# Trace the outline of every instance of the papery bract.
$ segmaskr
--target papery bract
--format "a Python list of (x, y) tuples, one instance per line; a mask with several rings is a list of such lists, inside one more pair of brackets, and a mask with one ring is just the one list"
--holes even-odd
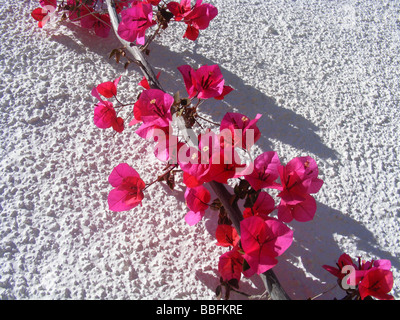
[(233, 247), (237, 245), (240, 240), (240, 236), (238, 234), (236, 230), (232, 225), (220, 224), (217, 226), (216, 233), (217, 245), (221, 246), (226, 247), (232, 246)]
[(280, 165), (280, 161), (278, 156), (276, 152), (272, 151), (267, 151), (258, 156), (254, 161), (251, 173), (247, 173), (244, 177), (250, 184), (253, 188), (253, 189), (257, 191), (263, 188), (275, 188), (279, 186), (279, 184), (275, 182), (279, 175), (278, 170), (278, 166)]
[(224, 281), (229, 281), (233, 279), (240, 280), (243, 266), (243, 256), (235, 249), (234, 249), (227, 252), (220, 256), (218, 266), (218, 271)]
[(121, 21), (118, 27), (118, 35), (123, 39), (127, 41), (132, 42), (136, 41), (138, 44), (145, 45), (145, 31), (156, 23), (152, 19), (153, 15), (152, 6), (153, 5), (141, 2), (134, 1), (131, 8), (126, 9), (121, 12)]
[(124, 123), (123, 119), (117, 116), (114, 108), (112, 103), (107, 101), (103, 101), (98, 103), (95, 107), (94, 112), (94, 124), (98, 127), (102, 129), (106, 129), (111, 127), (118, 132), (122, 132), (124, 128)]
[(261, 114), (256, 115), (255, 119), (251, 120), (243, 114), (239, 113), (226, 113), (221, 122), (220, 129), (221, 135), (226, 138), (227, 141), (231, 140), (231, 144), (236, 147), (239, 147), (245, 149), (249, 149), (258, 141), (261, 136), (260, 130), (257, 126), (257, 121), (261, 118)]
[(304, 222), (311, 221), (314, 217), (317, 207), (315, 199), (309, 194), (304, 195), (304, 200), (294, 205), (287, 204), (283, 198), (278, 206), (278, 218), (282, 221), (288, 223), (292, 221), (293, 219), (297, 221)]
[(186, 31), (183, 37), (193, 41), (196, 40), (199, 34), (199, 30), (205, 30), (209, 25), (210, 21), (216, 17), (218, 13), (217, 8), (210, 4), (202, 4), (202, 0), (197, 0), (195, 5), (193, 9), (183, 15), (184, 21), (187, 25)]
[(205, 214), (205, 211), (197, 211), (197, 212), (190, 210), (185, 216), (185, 221), (189, 224), (187, 225), (192, 226), (196, 224), (201, 221), (201, 220)]
[(190, 210), (195, 211), (193, 212), (205, 211), (209, 206), (209, 202), (211, 198), (210, 193), (203, 185), (202, 185), (192, 188), (187, 188), (184, 196), (185, 196), (186, 203)]
[(57, 6), (57, 2), (52, 0), (41, 0), (43, 1), (39, 1), (39, 2), (42, 7), (43, 8), (38, 8), (34, 9), (31, 13), (31, 15), (37, 22), (38, 20), (38, 27), (41, 28), (48, 22), (50, 18), (50, 14), (51, 14), (55, 11)]
[(140, 121), (144, 123), (141, 126), (136, 132), (138, 135), (146, 139), (150, 137), (154, 134), (153, 129), (164, 129), (167, 131), (172, 120), (171, 107), (174, 102), (174, 98), (170, 95), (158, 89), (149, 89), (143, 91), (134, 105), (134, 113), (135, 119), (129, 124), (132, 125)]
[(190, 12), (191, 8), (191, 0), (181, 0), (180, 3), (173, 1), (169, 2), (167, 5), (168, 10), (173, 14), (176, 21), (181, 21), (186, 13)]
[(280, 256), (291, 244), (293, 240), (293, 231), (281, 222), (273, 218), (268, 218), (264, 219), (259, 216), (251, 216), (241, 221), (240, 225), (241, 235), (241, 245), (245, 253), (244, 258), (251, 268), (245, 271), (245, 275), (248, 277), (255, 273), (260, 274), (270, 269), (277, 264), (275, 257)]
[(96, 88), (99, 94), (100, 94), (107, 98), (111, 98), (117, 95), (117, 86), (121, 78), (121, 76), (112, 81), (109, 81), (99, 84)]
[(145, 187), (145, 184), (136, 171), (127, 164), (123, 163), (114, 168), (109, 177), (109, 182), (114, 188), (109, 192), (108, 199), (109, 209), (117, 212), (122, 211), (126, 211), (131, 209), (142, 203), (142, 199), (144, 198), (143, 191)]
[(243, 212), (243, 217), (246, 218), (255, 215), (267, 215), (272, 212), (275, 208), (275, 202), (272, 196), (266, 192), (260, 192), (253, 206), (251, 207), (245, 208)]
[(369, 296), (371, 296), (381, 300), (394, 300), (393, 296), (388, 294), (392, 289), (393, 285), (393, 275), (391, 271), (377, 268), (372, 268), (366, 273), (364, 277), (358, 285), (359, 292), (362, 300)]
[(177, 68), (181, 73), (183, 77), (185, 86), (190, 98), (192, 98), (197, 95), (198, 99), (205, 99), (214, 98), (219, 96), (223, 93), (224, 87), (224, 81), (223, 76), (218, 65), (210, 65), (212, 66), (204, 65), (196, 70), (188, 65), (183, 65)]

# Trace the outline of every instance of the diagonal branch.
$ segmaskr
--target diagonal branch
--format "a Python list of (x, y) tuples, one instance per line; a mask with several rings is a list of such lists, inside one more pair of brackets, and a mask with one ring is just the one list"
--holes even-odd
[[(147, 80), (151, 88), (163, 90), (151, 67), (146, 60), (139, 48), (119, 37), (117, 32), (120, 19), (117, 14), (114, 0), (106, 0), (111, 22), (116, 35), (122, 44), (126, 47), (128, 51), (134, 58)], [(216, 194), (229, 215), (229, 217), (238, 233), (240, 236), (240, 221), (244, 218), (236, 203), (231, 202), (232, 196), (223, 184), (212, 180), (209, 184)], [(260, 276), (272, 300), (290, 300), (290, 298), (280, 284), (275, 274), (271, 269), (260, 275)]]
[(131, 43), (121, 38), (118, 34), (118, 27), (120, 22), (120, 18), (116, 12), (115, 1), (113, 0), (106, 0), (108, 12), (109, 12), (110, 20), (115, 33), (120, 42), (124, 45), (126, 49), (133, 57), (135, 62), (140, 68), (143, 74), (146, 78), (151, 88), (157, 88), (162, 90), (162, 86), (155, 75), (153, 70), (138, 47)]

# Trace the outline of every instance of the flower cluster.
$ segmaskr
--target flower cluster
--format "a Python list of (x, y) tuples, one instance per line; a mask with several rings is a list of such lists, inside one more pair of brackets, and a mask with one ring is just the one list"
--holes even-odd
[[(315, 200), (310, 194), (318, 192), (324, 182), (318, 178), (318, 168), (315, 160), (310, 157), (298, 157), (283, 165), (275, 151), (266, 151), (248, 164), (238, 155), (241, 150), (249, 151), (261, 137), (260, 131), (257, 125), (261, 114), (252, 119), (243, 114), (231, 112), (224, 114), (217, 131), (202, 128), (199, 134), (192, 133), (193, 139), (189, 139), (183, 135), (175, 134), (174, 129), (182, 130), (179, 124), (183, 124), (183, 130), (191, 130), (199, 123), (198, 109), (205, 100), (221, 100), (233, 90), (225, 81), (218, 65), (205, 65), (195, 69), (188, 65), (177, 67), (182, 74), (187, 96), (182, 98), (177, 94), (171, 95), (159, 89), (152, 89), (144, 77), (139, 84), (143, 89), (134, 103), (129, 126), (137, 126), (135, 132), (142, 138), (156, 141), (155, 156), (167, 164), (168, 171), (149, 184), (159, 181), (166, 181), (170, 187), (174, 187), (175, 174), (178, 169), (183, 172), (182, 181), (186, 188), (184, 195), (188, 210), (184, 218), (190, 226), (197, 224), (204, 217), (206, 210), (210, 208), (219, 211), (219, 219), (216, 233), (217, 245), (232, 248), (221, 256), (218, 267), (222, 284), (237, 287), (242, 274), (247, 277), (266, 272), (278, 263), (277, 257), (281, 256), (290, 246), (293, 240), (293, 231), (285, 224), (293, 219), (300, 221), (307, 221), (313, 219), (316, 209)], [(114, 189), (109, 194), (109, 208), (114, 211), (129, 210), (139, 204), (144, 197), (142, 192), (146, 187), (135, 170), (122, 163), (112, 171), (109, 180)], [(240, 235), (226, 216), (223, 206), (213, 203), (207, 185), (211, 181), (226, 184), (232, 179), (239, 181), (235, 189), (235, 201), (244, 200), (243, 219), (240, 224)], [(117, 117), (110, 101), (102, 101), (100, 95), (109, 98), (117, 96), (117, 85), (120, 78), (103, 83), (92, 90), (92, 94), (100, 101), (95, 108), (95, 124), (101, 128), (112, 127), (116, 130)], [(274, 189), (278, 191), (277, 197), (281, 201), (275, 205), (275, 200), (265, 189)], [(270, 216), (276, 210), (277, 217)]]
[[(103, 1), (87, 0), (70, 0), (64, 1), (59, 5), (57, 4), (57, 0), (40, 0), (39, 3), (41, 7), (33, 10), (31, 14), (34, 19), (38, 21), (39, 28), (41, 28), (49, 21), (51, 16), (55, 14), (56, 8), (63, 12), (62, 19), (80, 23), (81, 27), (88, 29), (93, 30), (96, 35), (104, 38), (108, 37), (111, 29), (110, 18), (107, 12)], [(120, 0), (117, 7), (120, 11), (128, 3)]]
[(363, 300), (370, 297), (374, 297), (381, 300), (393, 300), (393, 296), (388, 293), (392, 290), (393, 284), (393, 275), (391, 271), (391, 263), (389, 260), (383, 259), (367, 261), (358, 258), (358, 264), (354, 263), (351, 257), (348, 254), (344, 253), (339, 257), (336, 267), (325, 265), (322, 267), (339, 279), (338, 282), (341, 287), (348, 292), (348, 297), (355, 299), (360, 298)]
[[(121, 15), (121, 21), (117, 31), (119, 36), (124, 40), (141, 45), (145, 44), (147, 30), (153, 26), (158, 25), (157, 34), (162, 29), (166, 29), (171, 21), (186, 23), (186, 30), (183, 37), (193, 41), (197, 39), (201, 30), (208, 28), (210, 21), (216, 17), (218, 13), (217, 8), (210, 4), (206, 4), (199, 0), (192, 6), (190, 0), (181, 0), (180, 3), (174, 1), (168, 2), (157, 0), (115, 0), (116, 12)], [(63, 12), (62, 20), (67, 19), (74, 22), (79, 22), (82, 27), (93, 30), (96, 35), (103, 38), (108, 37), (111, 27), (110, 18), (106, 8), (105, 0), (69, 0), (63, 1), (58, 5), (56, 0), (38, 0), (41, 7), (33, 10), (31, 14), (34, 19), (38, 21), (38, 26), (41, 28), (47, 23), (58, 7), (60, 12)]]

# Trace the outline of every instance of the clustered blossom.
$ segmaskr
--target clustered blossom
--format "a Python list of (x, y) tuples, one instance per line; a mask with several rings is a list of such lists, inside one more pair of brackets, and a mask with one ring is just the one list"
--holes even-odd
[(353, 293), (356, 293), (363, 300), (368, 297), (374, 297), (381, 300), (394, 300), (393, 296), (389, 294), (393, 286), (393, 275), (391, 271), (391, 263), (389, 260), (385, 259), (366, 261), (358, 259), (358, 264), (354, 263), (351, 257), (348, 254), (344, 253), (338, 258), (337, 267), (325, 265), (322, 267), (338, 278), (339, 285), (343, 286), (342, 281), (345, 281), (348, 287), (353, 287)]
[(100, 95), (105, 96), (103, 97), (108, 98), (117, 97), (117, 86), (119, 81), (121, 77), (119, 77), (113, 81), (114, 82), (109, 81), (102, 83), (95, 87), (92, 91), (92, 95), (100, 101), (95, 105), (94, 111), (94, 115), (93, 119), (96, 126), (102, 129), (107, 129), (112, 127), (115, 131), (121, 133), (124, 129), (124, 121), (122, 117), (118, 117), (112, 102), (102, 99)]

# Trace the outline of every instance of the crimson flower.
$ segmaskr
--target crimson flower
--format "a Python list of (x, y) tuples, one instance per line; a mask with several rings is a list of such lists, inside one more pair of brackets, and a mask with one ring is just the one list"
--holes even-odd
[(217, 243), (216, 243), (218, 246), (229, 247), (231, 246), (234, 247), (237, 245), (240, 240), (240, 237), (237, 232), (235, 228), (231, 225), (223, 224), (219, 224), (217, 227), (215, 235), (216, 235)]
[(145, 45), (145, 31), (156, 23), (152, 20), (153, 16), (152, 5), (144, 2), (134, 1), (131, 8), (126, 9), (121, 12), (121, 22), (118, 27), (117, 34), (123, 39), (127, 41), (132, 42), (136, 41), (138, 44)]
[(391, 271), (377, 268), (369, 270), (359, 284), (358, 287), (361, 299), (365, 299), (368, 295), (376, 298), (380, 300), (392, 300), (395, 298), (387, 293), (392, 290), (393, 284), (393, 275)]
[(275, 208), (275, 202), (273, 198), (269, 193), (265, 192), (260, 192), (253, 206), (245, 208), (243, 212), (243, 217), (246, 218), (251, 216), (262, 215), (267, 215), (272, 212)]
[(183, 77), (185, 86), (190, 98), (192, 98), (196, 96), (200, 99), (206, 99), (220, 97), (223, 93), (227, 86), (224, 86), (224, 81), (223, 76), (218, 65), (210, 65), (212, 66), (204, 65), (196, 70), (188, 65), (183, 65), (177, 68), (181, 73)]
[(298, 157), (293, 159), (285, 166), (280, 165), (278, 169), (282, 186), (277, 188), (281, 191), (278, 195), (281, 199), (281, 201), (278, 207), (278, 215), (279, 219), (285, 222), (289, 222), (294, 219), (298, 221), (309, 221), (313, 219), (316, 211), (316, 203), (314, 198), (309, 194), (318, 192), (324, 181), (318, 178), (318, 167), (314, 159), (308, 156), (304, 157)]
[(238, 147), (249, 150), (254, 144), (254, 143), (258, 141), (261, 136), (260, 130), (257, 126), (257, 121), (261, 118), (261, 114), (256, 115), (255, 119), (251, 120), (243, 114), (237, 113), (226, 113), (221, 122), (220, 129), (221, 134), (225, 139), (229, 143), (234, 147)]
[(96, 87), (98, 93), (102, 95), (107, 98), (111, 98), (117, 95), (117, 86), (121, 78), (121, 76), (112, 81), (108, 81), (100, 84)]
[(57, 1), (55, 0), (40, 0), (39, 3), (41, 6), (41, 8), (37, 8), (35, 9), (31, 12), (31, 16), (37, 21), (38, 21), (38, 27), (41, 28), (48, 22), (50, 18), (50, 14), (52, 14), (55, 10), (57, 6)]
[(337, 267), (323, 265), (322, 267), (340, 280), (341, 282), (347, 274), (347, 270), (343, 269), (347, 266), (350, 266), (354, 274), (350, 275), (350, 279), (347, 279), (347, 284), (351, 284), (358, 292), (362, 300), (369, 296), (382, 300), (393, 300), (393, 296), (388, 294), (391, 290), (393, 286), (393, 275), (390, 270), (391, 266), (391, 262), (386, 259), (382, 259), (367, 261), (362, 260), (358, 257), (358, 264), (354, 263), (351, 257), (348, 254), (344, 253), (339, 257), (337, 264), (336, 262)]
[(118, 164), (118, 166), (114, 168), (110, 175), (108, 180), (110, 184), (115, 188), (109, 192), (108, 199), (109, 209), (117, 212), (130, 210), (140, 204), (141, 205), (144, 197), (143, 192), (144, 187), (145, 189), (145, 184), (135, 169), (134, 169), (125, 163)]
[(130, 123), (131, 126), (142, 121), (141, 127), (136, 132), (140, 137), (147, 139), (154, 136), (154, 129), (161, 129), (167, 131), (172, 120), (171, 107), (174, 102), (174, 98), (170, 95), (158, 89), (149, 89), (143, 91), (134, 105), (134, 119)]
[(190, 226), (197, 224), (201, 220), (205, 213), (205, 210), (209, 207), (208, 203), (211, 199), (210, 192), (202, 185), (192, 188), (187, 188), (184, 196), (185, 196), (186, 203), (190, 211), (185, 215), (185, 220)]
[(278, 169), (280, 162), (279, 158), (276, 152), (272, 151), (267, 151), (256, 157), (254, 161), (253, 166), (249, 166), (249, 172), (245, 172), (244, 178), (249, 182), (253, 189), (257, 191), (263, 188), (276, 188), (280, 185), (274, 181), (279, 177)]
[(176, 2), (172, 2), (168, 3), (167, 7), (174, 16), (176, 21), (183, 21), (187, 24), (187, 28), (183, 37), (193, 41), (196, 40), (199, 34), (199, 30), (203, 30), (207, 28), (211, 20), (214, 19), (218, 12), (217, 8), (210, 4), (202, 4), (202, 0), (197, 0), (195, 5), (192, 9), (191, 5), (190, 0), (181, 0), (181, 3)]
[(243, 266), (243, 261), (244, 261), (243, 257), (236, 248), (235, 248), (220, 256), (218, 266), (218, 271), (224, 281), (228, 282), (233, 279), (237, 279), (237, 283), (240, 280)]
[(292, 243), (293, 239), (293, 231), (280, 221), (274, 218), (266, 218), (264, 219), (260, 216), (252, 216), (242, 220), (240, 224), (241, 236), (241, 246), (244, 252), (244, 256), (243, 257), (249, 265), (249, 269), (243, 271), (244, 275), (248, 277), (252, 276), (254, 273), (261, 274), (275, 266), (277, 263), (276, 257), (281, 256)]

